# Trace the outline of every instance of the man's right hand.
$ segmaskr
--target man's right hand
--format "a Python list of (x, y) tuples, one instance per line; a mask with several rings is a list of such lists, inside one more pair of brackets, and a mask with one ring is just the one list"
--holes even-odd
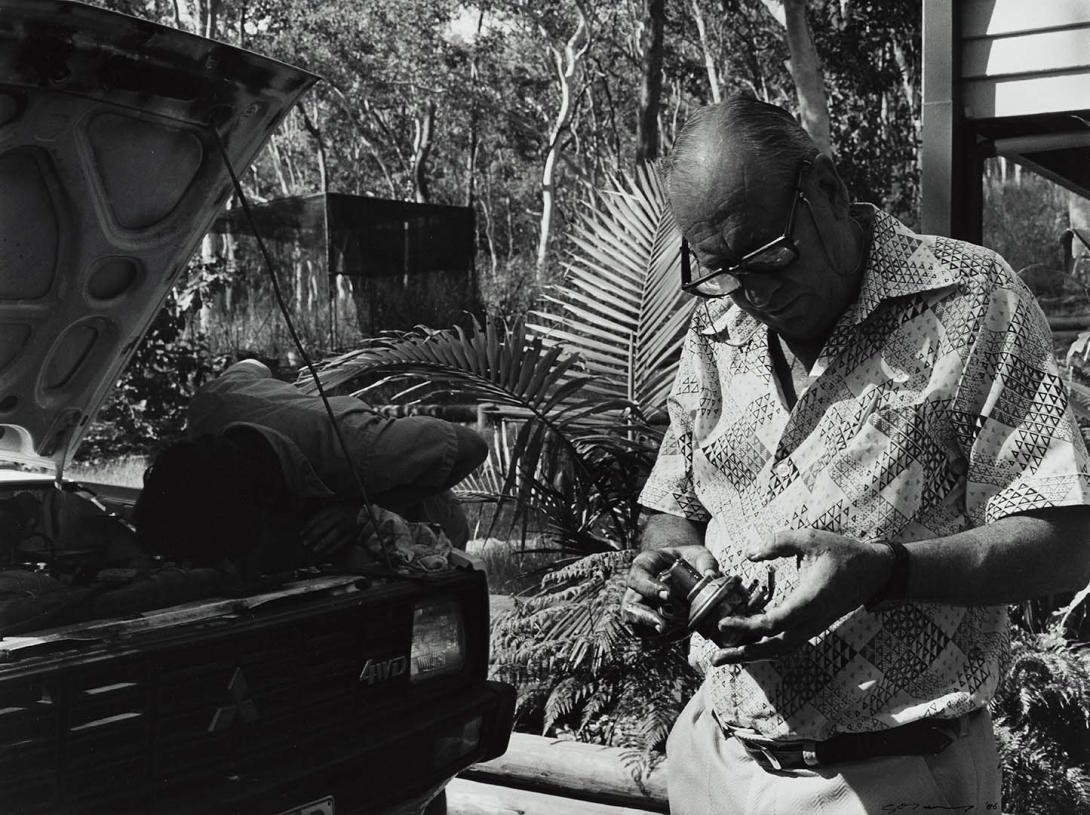
[(627, 589), (622, 600), (621, 611), (622, 618), (638, 636), (650, 637), (662, 634), (665, 629), (665, 621), (656, 609), (669, 597), (669, 588), (657, 576), (680, 556), (701, 574), (719, 575), (717, 561), (708, 549), (701, 545), (683, 545), (645, 550), (636, 555), (630, 568), (627, 581)]

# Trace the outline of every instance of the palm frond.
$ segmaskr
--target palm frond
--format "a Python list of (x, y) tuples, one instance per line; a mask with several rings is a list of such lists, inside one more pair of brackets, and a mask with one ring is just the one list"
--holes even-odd
[(633, 174), (620, 177), (616, 188), (601, 197), (601, 208), (583, 210), (570, 236), (575, 247), (564, 264), (566, 275), (564, 284), (551, 290), (544, 305), (531, 315), (530, 329), (550, 344), (563, 344), (583, 359), (588, 373), (595, 377), (594, 389), (603, 395), (619, 397), (652, 411), (663, 409), (673, 379), (690, 310), (690, 298), (680, 291), (680, 234), (672, 216), (661, 180), (652, 165), (640, 165)]
[[(587, 392), (594, 379), (586, 374), (578, 358), (557, 345), (548, 345), (539, 337), (528, 336), (522, 321), (507, 326), (491, 322), (467, 332), (460, 328), (441, 330), (422, 329), (370, 339), (357, 349), (324, 362), (318, 374), (324, 387), (353, 388), (352, 395), (363, 395), (374, 382), (395, 383), (417, 403), (439, 396), (502, 406), (524, 416), (512, 441), (504, 440), (494, 461), (504, 474), (497, 494), (514, 498), (517, 513), (529, 511), (541, 491), (540, 484), (567, 479), (574, 493), (607, 496), (613, 492), (595, 461), (594, 446), (580, 442), (584, 435), (598, 436), (617, 424), (617, 417), (637, 408), (620, 398), (603, 399)], [(632, 528), (610, 504), (599, 501), (616, 546), (629, 546)]]

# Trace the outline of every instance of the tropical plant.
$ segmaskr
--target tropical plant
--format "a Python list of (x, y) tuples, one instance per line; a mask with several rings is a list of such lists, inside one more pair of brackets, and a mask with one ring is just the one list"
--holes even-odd
[(563, 284), (552, 288), (544, 297), (549, 309), (536, 309), (531, 324), (549, 344), (561, 344), (584, 359), (588, 371), (597, 378), (590, 389), (612, 397), (630, 400), (649, 412), (663, 408), (674, 377), (688, 315), (688, 296), (680, 291), (680, 233), (668, 206), (662, 182), (653, 164), (643, 164), (630, 176), (622, 176), (614, 188), (599, 195), (600, 209), (588, 205), (569, 233), (570, 241), (575, 247), (564, 264), (567, 275)]
[(565, 283), (549, 291), (549, 305), (534, 312), (530, 324), (489, 322), (470, 331), (422, 329), (379, 337), (322, 364), (323, 384), (365, 396), (372, 389), (397, 387), (396, 399), (415, 403), (441, 398), (489, 404), (498, 414), (490, 468), (474, 484), (492, 500), (516, 502), (515, 518), (532, 522), (554, 548), (583, 558), (559, 562), (534, 591), (494, 623), (494, 671), (517, 684), (522, 725), (627, 747), (634, 771), (647, 768), (696, 682), (678, 645), (646, 649), (623, 631), (618, 611), (628, 564), (637, 542), (640, 511), (637, 497), (656, 454), (660, 435), (645, 421), (648, 411), (661, 412), (676, 366), (688, 310), (677, 284), (680, 242), (655, 171), (650, 165), (620, 180), (597, 211), (589, 207), (578, 223)]
[(687, 663), (682, 643), (649, 644), (637, 640), (624, 626), (618, 612), (634, 550), (594, 554), (545, 575), (539, 592), (496, 619), (492, 643), (493, 675), (521, 688), (516, 714), (520, 727), (625, 748), (624, 758), (637, 778), (659, 762), (667, 735), (682, 707), (697, 689), (700, 680)]
[(680, 239), (655, 168), (646, 164), (603, 195), (603, 209), (586, 208), (575, 228), (575, 249), (568, 258), (566, 282), (550, 291), (547, 308), (536, 310), (529, 324), (488, 322), (474, 331), (422, 329), (383, 335), (322, 364), (321, 379), (327, 387), (347, 388), (360, 397), (379, 387), (401, 386), (394, 400), (422, 402), (441, 397), (491, 405), (499, 415), (492, 460), (494, 466), (475, 486), (491, 489), (494, 501), (516, 501), (515, 520), (540, 519), (558, 546), (580, 554), (634, 546), (639, 508), (635, 498), (657, 450), (659, 435), (645, 420), (648, 412), (661, 412), (676, 369), (688, 311), (678, 283)]
[(1090, 812), (1090, 660), (1084, 647), (1075, 647), (1066, 641), (1061, 628), (1057, 626), (1041, 634), (1030, 634), (1017, 627), (1013, 628), (1012, 662), (992, 704), (1004, 784), (1003, 795), (1004, 810), (1019, 815), (1083, 815)]
[(521, 321), (508, 325), (490, 322), (468, 333), (460, 328), (441, 330), (420, 329), (365, 341), (359, 349), (326, 361), (319, 376), (326, 387), (357, 386), (353, 393), (364, 398), (372, 388), (400, 385), (394, 400), (424, 402), (441, 397), (487, 403), (519, 416), (513, 441), (504, 433), (492, 456), (503, 470), (493, 501), (515, 500), (515, 519), (542, 523), (552, 543), (578, 555), (633, 546), (639, 512), (635, 480), (648, 470), (654, 454), (653, 431), (642, 420), (638, 407), (629, 401), (587, 392), (595, 377), (586, 373), (577, 357), (565, 354), (560, 346), (546, 348), (540, 337), (530, 337)]

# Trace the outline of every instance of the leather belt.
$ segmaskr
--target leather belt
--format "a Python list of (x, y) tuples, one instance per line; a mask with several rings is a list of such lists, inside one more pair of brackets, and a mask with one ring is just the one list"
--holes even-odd
[(840, 734), (824, 741), (800, 740), (773, 740), (753, 737), (721, 724), (725, 734), (736, 737), (755, 760), (768, 770), (785, 770), (858, 761), (881, 757), (904, 755), (927, 755), (940, 753), (956, 739), (967, 732), (969, 713), (957, 719), (929, 718), (881, 731)]

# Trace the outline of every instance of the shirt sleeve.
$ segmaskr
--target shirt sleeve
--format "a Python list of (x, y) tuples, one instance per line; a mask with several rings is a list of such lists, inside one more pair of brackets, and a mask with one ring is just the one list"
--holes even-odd
[(985, 290), (976, 311), (978, 330), (969, 348), (953, 407), (959, 444), (968, 463), (966, 478), (966, 513), (978, 526), (1021, 511), (1090, 503), (1090, 465), (1085, 444), (1069, 404), (1068, 393), (1053, 355), (1051, 332), (1047, 320), (1030, 293), (1005, 263), (997, 259), (998, 284)]
[(656, 461), (640, 495), (640, 503), (645, 507), (698, 522), (707, 522), (711, 516), (698, 497), (694, 481), (693, 458), (693, 417), (699, 404), (701, 387), (701, 374), (697, 364), (699, 356), (697, 346), (705, 340), (691, 326), (684, 343), (678, 370), (667, 404), (670, 423), (664, 435)]

